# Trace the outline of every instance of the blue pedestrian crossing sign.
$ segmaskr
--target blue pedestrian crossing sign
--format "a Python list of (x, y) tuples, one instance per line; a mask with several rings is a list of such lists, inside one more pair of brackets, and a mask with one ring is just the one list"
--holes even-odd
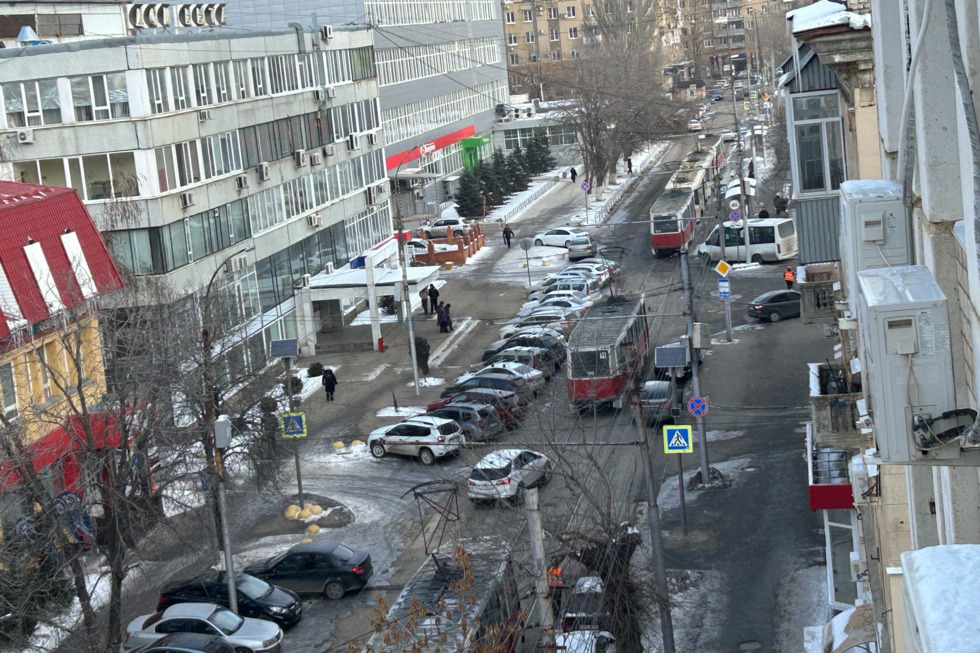
[(307, 425), (305, 421), (305, 412), (291, 412), (280, 415), (280, 420), (283, 436), (283, 438), (300, 438), (307, 437)]
[(664, 452), (668, 454), (675, 453), (691, 453), (693, 449), (692, 430), (691, 426), (675, 426), (663, 426), (664, 448)]

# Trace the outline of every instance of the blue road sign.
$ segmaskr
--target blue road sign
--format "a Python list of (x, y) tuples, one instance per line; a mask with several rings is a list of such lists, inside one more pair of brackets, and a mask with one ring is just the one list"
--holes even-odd
[(731, 287), (730, 280), (726, 278), (719, 278), (718, 281), (718, 290), (719, 298), (725, 299), (729, 299), (731, 296)]
[(693, 449), (692, 431), (691, 426), (663, 426), (664, 448), (664, 453), (691, 453)]
[(734, 210), (730, 212), (729, 216), (728, 216), (730, 221), (735, 222), (739, 222), (741, 219), (741, 215), (739, 211), (738, 210)]
[(690, 399), (688, 403), (688, 410), (691, 415), (695, 417), (700, 417), (705, 415), (708, 411), (708, 405), (705, 399), (699, 396), (695, 396)]
[(584, 181), (580, 184), (581, 191), (582, 190), (586, 192), (590, 191), (590, 186), (588, 182)]
[(293, 412), (291, 413), (285, 413), (281, 415), (280, 420), (283, 434), (283, 438), (302, 438), (308, 436), (304, 412)]

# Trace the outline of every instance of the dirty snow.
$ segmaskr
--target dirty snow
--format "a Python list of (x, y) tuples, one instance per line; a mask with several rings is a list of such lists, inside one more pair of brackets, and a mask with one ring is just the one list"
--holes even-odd
[(426, 407), (420, 406), (410, 406), (406, 407), (387, 407), (379, 409), (376, 413), (376, 417), (410, 417), (421, 414), (426, 413)]
[[(658, 497), (658, 504), (661, 510), (668, 510), (680, 508), (677, 476), (673, 475), (664, 478)], [(749, 456), (744, 456), (710, 465), (719, 471), (736, 486), (741, 482), (740, 473), (747, 472), (750, 462)], [(685, 501), (688, 507), (703, 494), (703, 490), (686, 491), (685, 490)], [(696, 468), (684, 472), (685, 483), (701, 469)]]
[[(431, 377), (425, 377), (419, 379), (419, 387), (435, 387), (443, 385), (445, 382), (445, 378)], [(414, 387), (414, 380), (406, 384), (406, 385)]]
[(744, 436), (744, 431), (734, 430), (710, 430), (706, 432), (708, 442), (715, 441), (726, 440)]

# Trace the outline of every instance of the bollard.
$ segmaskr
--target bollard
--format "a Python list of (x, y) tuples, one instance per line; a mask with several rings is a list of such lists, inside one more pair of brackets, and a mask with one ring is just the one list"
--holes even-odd
[(384, 337), (379, 337), (378, 340), (378, 351), (382, 353), (385, 351), (385, 344), (383, 338)]

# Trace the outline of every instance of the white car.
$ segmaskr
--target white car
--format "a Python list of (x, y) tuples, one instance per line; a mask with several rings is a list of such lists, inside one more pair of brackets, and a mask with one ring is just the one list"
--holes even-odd
[(532, 392), (537, 392), (545, 383), (545, 377), (542, 371), (536, 369), (530, 366), (516, 362), (501, 361), (494, 364), (483, 367), (475, 372), (461, 375), (456, 382), (458, 384), (470, 378), (484, 374), (491, 374), (495, 373), (512, 375), (516, 377), (523, 378)]
[(597, 279), (590, 279), (583, 277), (568, 276), (566, 277), (560, 277), (552, 284), (530, 293), (528, 297), (528, 301), (533, 301), (555, 293), (566, 292), (578, 292), (590, 296), (599, 293), (599, 285)]
[(564, 309), (570, 309), (583, 312), (592, 306), (593, 302), (576, 298), (563, 296), (560, 295), (555, 297), (549, 296), (541, 300), (536, 300), (525, 303), (517, 313), (518, 318), (529, 315), (537, 310), (552, 307)]
[(598, 264), (577, 262), (561, 272), (573, 272), (577, 273), (582, 271), (593, 274), (599, 281), (602, 286), (609, 282), (610, 275), (605, 265)]
[(583, 259), (577, 262), (576, 265), (579, 265), (587, 263), (603, 267), (611, 276), (615, 277), (619, 275), (620, 269), (620, 264), (607, 258), (600, 256)]
[(601, 283), (598, 278), (599, 276), (595, 271), (576, 267), (576, 269), (567, 269), (553, 274), (538, 282), (536, 282), (530, 286), (530, 291), (533, 292), (551, 287), (562, 280), (567, 280), (574, 277), (589, 281), (594, 281), (598, 287)]
[(474, 502), (487, 502), (501, 500), (520, 501), (523, 497), (523, 489), (529, 487), (538, 487), (547, 484), (552, 477), (553, 463), (545, 454), (531, 450), (507, 449), (489, 453), (473, 467), (467, 483), (467, 497)]
[(564, 333), (568, 332), (574, 323), (574, 316), (568, 316), (561, 313), (553, 312), (546, 312), (528, 315), (502, 327), (499, 331), (500, 340), (509, 338), (513, 335), (530, 327), (542, 327), (556, 330)]
[(688, 132), (698, 132), (702, 131), (702, 125), (700, 120), (694, 119), (693, 120), (689, 120), (688, 125)]
[(427, 238), (460, 237), (471, 232), (470, 222), (463, 218), (442, 218), (435, 221), (430, 225), (423, 227)]
[(521, 335), (536, 336), (546, 335), (554, 338), (565, 344), (567, 339), (565, 334), (558, 330), (545, 326), (526, 326), (512, 335), (515, 336)]
[(381, 458), (389, 454), (417, 457), (423, 465), (433, 465), (438, 458), (459, 453), (466, 442), (461, 428), (455, 421), (431, 416), (415, 416), (400, 423), (376, 429), (368, 435), (368, 449), (375, 458)]
[(239, 651), (250, 651), (257, 653), (280, 651), (283, 631), (277, 624), (264, 620), (239, 616), (224, 607), (209, 603), (179, 603), (159, 612), (136, 618), (128, 624), (120, 652), (125, 653), (149, 646), (168, 634), (186, 632), (207, 634), (219, 637)]
[(534, 237), (534, 244), (538, 246), (546, 245), (557, 247), (562, 247), (567, 249), (572, 239), (580, 237), (588, 236), (587, 232), (581, 229), (569, 227), (558, 228), (539, 234)]

